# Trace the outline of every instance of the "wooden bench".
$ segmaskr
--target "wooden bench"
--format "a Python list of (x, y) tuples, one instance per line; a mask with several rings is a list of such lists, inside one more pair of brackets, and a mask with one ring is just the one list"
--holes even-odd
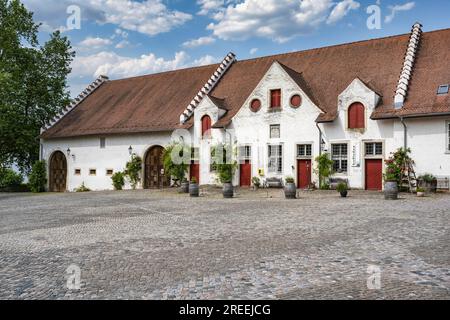
[(283, 188), (284, 186), (282, 178), (268, 178), (265, 180), (264, 187), (267, 188)]

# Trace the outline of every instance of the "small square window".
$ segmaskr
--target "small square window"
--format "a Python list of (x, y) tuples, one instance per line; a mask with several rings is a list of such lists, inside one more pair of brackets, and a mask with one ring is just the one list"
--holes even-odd
[(281, 135), (280, 132), (280, 125), (271, 125), (270, 128), (270, 138), (273, 139), (279, 139)]
[(297, 148), (297, 157), (301, 158), (302, 157), (311, 157), (312, 155), (312, 145), (308, 144), (306, 145), (298, 145)]
[(81, 169), (77, 168), (76, 170), (75, 168), (74, 174), (77, 176), (81, 175)]
[(383, 143), (379, 142), (381, 143), (366, 143), (365, 146), (365, 155), (368, 156), (378, 156), (383, 155)]
[(114, 174), (114, 170), (112, 169), (107, 169), (106, 172), (107, 177), (108, 176), (112, 176)]
[(241, 146), (239, 150), (239, 158), (242, 160), (251, 160), (251, 146)]
[(92, 176), (96, 176), (96, 169), (90, 169), (89, 172), (90, 175)]
[(449, 92), (450, 85), (442, 85), (440, 86), (439, 86), (437, 94), (440, 95), (448, 94)]
[(106, 145), (106, 138), (100, 138), (100, 147), (101, 149), (105, 149)]

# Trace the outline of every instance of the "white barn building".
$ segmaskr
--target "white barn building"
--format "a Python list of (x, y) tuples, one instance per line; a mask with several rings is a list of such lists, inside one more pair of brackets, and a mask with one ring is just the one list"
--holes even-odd
[(348, 180), (352, 188), (381, 191), (384, 162), (396, 149), (406, 146), (411, 149), (418, 174), (430, 173), (443, 178), (450, 177), (450, 29), (422, 33), (421, 24), (415, 24), (409, 34), (241, 61), (230, 52), (221, 64), (111, 81), (102, 76), (82, 93), (68, 108), (43, 130), (41, 137), (41, 158), (48, 162), (49, 191), (72, 191), (83, 183), (92, 190), (112, 190), (111, 174), (123, 170), (132, 153), (144, 158), (141, 188), (160, 188), (168, 185), (162, 169), (161, 154), (177, 130), (184, 130), (193, 136), (190, 142), (198, 155), (193, 157), (190, 175), (196, 177), (201, 184), (216, 184), (216, 177), (210, 162), (210, 147), (218, 142), (231, 138), (243, 151), (234, 185), (250, 186), (252, 177), (259, 176), (263, 179), (294, 177), (299, 188), (304, 188), (319, 180), (314, 170), (314, 158), (324, 151), (330, 153), (334, 162), (335, 176)]

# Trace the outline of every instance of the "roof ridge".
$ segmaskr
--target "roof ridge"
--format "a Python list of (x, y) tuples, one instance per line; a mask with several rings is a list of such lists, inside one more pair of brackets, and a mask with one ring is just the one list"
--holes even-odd
[[(274, 54), (266, 56), (257, 57), (255, 58), (245, 59), (237, 61), (238, 63), (242, 62), (246, 62), (255, 61), (263, 59), (280, 57), (297, 53), (300, 53), (316, 51), (324, 49), (340, 47), (347, 46), (369, 42), (389, 39), (402, 37), (406, 36), (410, 36), (411, 32), (408, 33), (393, 35), (377, 38), (368, 39), (349, 42), (331, 45), (316, 48), (312, 48), (303, 50), (293, 51), (285, 53)], [(440, 32), (450, 31), (450, 28), (444, 28), (446, 29), (441, 29), (424, 32), (421, 34), (424, 35)]]

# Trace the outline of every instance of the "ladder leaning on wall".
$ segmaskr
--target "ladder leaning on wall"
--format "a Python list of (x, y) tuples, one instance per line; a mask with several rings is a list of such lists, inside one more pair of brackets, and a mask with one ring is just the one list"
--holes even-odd
[(407, 190), (411, 193), (417, 192), (418, 184), (417, 178), (414, 167), (414, 163), (410, 158), (406, 158), (403, 167), (402, 178), (402, 182), (401, 189), (406, 190)]

